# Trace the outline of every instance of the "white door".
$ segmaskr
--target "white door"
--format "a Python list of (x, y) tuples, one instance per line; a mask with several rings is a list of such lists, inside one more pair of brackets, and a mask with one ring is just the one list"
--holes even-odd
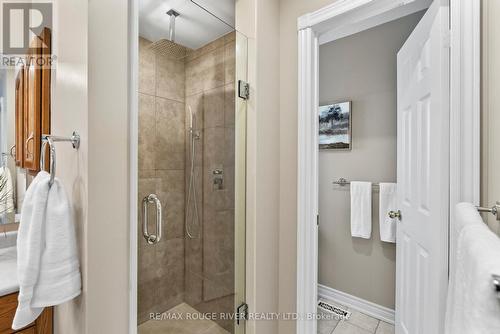
[(398, 158), (397, 166), (398, 202), (401, 215), (397, 232), (397, 280), (396, 303), (396, 334), (443, 334), (443, 329), (448, 271), (449, 159), (449, 44), (447, 40), (449, 29), (449, 7), (447, 1), (435, 0), (399, 52), (397, 59), (398, 83)]

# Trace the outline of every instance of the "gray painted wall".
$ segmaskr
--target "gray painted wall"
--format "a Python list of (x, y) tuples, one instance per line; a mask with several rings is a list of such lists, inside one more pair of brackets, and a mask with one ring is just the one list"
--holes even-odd
[(320, 46), (320, 90), (319, 97), (321, 105), (344, 100), (352, 100), (352, 151), (321, 150), (319, 156), (319, 210), (320, 214), (319, 239), (319, 283), (389, 308), (394, 308), (395, 300), (395, 244), (380, 242), (378, 214), (379, 197), (377, 192), (373, 192), (372, 225), (372, 238), (368, 240), (350, 237), (350, 194), (348, 190), (332, 185), (332, 181), (342, 177), (351, 180), (379, 182), (396, 182), (396, 101), (396, 54), (424, 13), (420, 12), (324, 45)]
[[(500, 198), (500, 152), (497, 145), (500, 141), (500, 134), (497, 129), (500, 127), (500, 97), (498, 93), (500, 86), (500, 36), (498, 32), (500, 28), (500, 22), (497, 18), (497, 14), (500, 10), (500, 2), (493, 0), (482, 0), (482, 94), (482, 125), (481, 130), (482, 134), (481, 187), (481, 202), (482, 206), (490, 207)], [(482, 218), (489, 223), (490, 228), (500, 236), (500, 225), (495, 219), (493, 215), (484, 213)]]

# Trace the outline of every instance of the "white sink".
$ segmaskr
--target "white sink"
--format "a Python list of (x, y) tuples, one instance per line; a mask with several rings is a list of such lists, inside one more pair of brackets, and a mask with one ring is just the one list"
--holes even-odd
[(17, 268), (17, 250), (16, 248), (17, 232), (8, 232), (6, 233), (0, 232), (0, 297), (18, 291)]

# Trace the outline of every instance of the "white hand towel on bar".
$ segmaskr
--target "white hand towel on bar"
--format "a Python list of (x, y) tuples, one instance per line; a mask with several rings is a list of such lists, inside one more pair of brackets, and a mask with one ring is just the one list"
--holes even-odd
[(498, 236), (492, 232), (482, 220), (475, 207), (468, 203), (461, 203), (456, 206), (455, 217), (459, 234), (456, 246), (456, 251), (451, 255), (454, 259), (454, 267), (450, 274), (445, 322), (445, 334), (487, 334), (500, 333), (500, 303), (492, 287), (492, 274), (500, 274), (500, 241)]
[(42, 170), (35, 178), (26, 193), (22, 209), (20, 226), (18, 232), (17, 249), (18, 277), (20, 289), (18, 300), (18, 305), (12, 326), (13, 329), (19, 329), (33, 322), (41, 313), (45, 307), (61, 304), (78, 296), (81, 292), (81, 278), (77, 253), (75, 233), (69, 201), (61, 183), (56, 178), (54, 184), (49, 188), (50, 175)]
[(379, 215), (380, 235), (381, 241), (395, 243), (396, 241), (396, 218), (390, 218), (388, 214), (390, 210), (391, 211), (397, 211), (397, 185), (394, 183), (380, 183), (379, 188)]
[(351, 205), (351, 233), (352, 237), (356, 237), (368, 239), (371, 237), (372, 223), (371, 219), (372, 217), (372, 182), (364, 182), (354, 181), (350, 183)]

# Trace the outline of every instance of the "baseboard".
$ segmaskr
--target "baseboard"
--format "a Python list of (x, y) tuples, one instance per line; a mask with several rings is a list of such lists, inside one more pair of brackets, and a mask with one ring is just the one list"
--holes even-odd
[(382, 306), (360, 298), (323, 285), (318, 284), (318, 297), (328, 299), (373, 317), (384, 321), (391, 324), (395, 324), (395, 311), (386, 307)]

